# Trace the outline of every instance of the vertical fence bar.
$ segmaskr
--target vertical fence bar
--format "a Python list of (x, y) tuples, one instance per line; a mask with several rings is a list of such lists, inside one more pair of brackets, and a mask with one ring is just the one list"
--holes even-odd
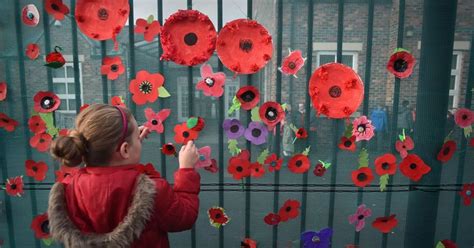
[[(282, 54), (282, 42), (283, 34), (282, 36), (283, 28), (283, 1), (279, 0), (277, 3), (277, 43), (276, 47), (277, 53), (276, 62), (277, 64), (277, 68), (281, 66)], [(279, 197), (278, 188), (279, 190), (280, 171), (275, 171), (274, 180), (274, 200), (273, 209), (274, 213), (278, 212)], [(275, 69), (276, 75), (276, 102), (281, 103), (281, 89), (282, 79), (281, 72)], [(274, 151), (279, 157), (281, 154), (281, 146), (280, 142), (281, 138), (280, 133), (280, 125), (279, 123), (276, 127), (275, 143), (275, 147)], [(274, 225), (272, 231), (272, 247), (277, 247), (278, 235), (278, 225)]]
[[(129, 31), (129, 65), (130, 73), (129, 78), (133, 80), (136, 76), (135, 63), (135, 47), (134, 26), (134, 0), (129, 0), (130, 11), (129, 14), (129, 28), (128, 33)], [(131, 93), (132, 92), (128, 91), (128, 104), (134, 116), (136, 115), (136, 106), (135, 102), (133, 102), (132, 98)]]
[[(102, 83), (102, 87), (103, 103), (107, 104), (108, 102), (108, 86), (107, 75), (102, 75), (101, 77)], [(106, 56), (107, 48), (107, 44), (105, 40), (100, 42), (101, 48), (101, 64), (103, 60), (107, 55)]]
[[(218, 132), (219, 138), (218, 142), (219, 156), (218, 163), (219, 161), (219, 206), (224, 207), (224, 195), (223, 186), (225, 166), (224, 163), (224, 133), (223, 128), (220, 128), (224, 120), (225, 106), (225, 101), (224, 103), (225, 96), (219, 97), (218, 124)], [(218, 31), (222, 30), (223, 24), (223, 0), (217, 0), (218, 27)], [(224, 247), (224, 236), (225, 226), (222, 226), (219, 230), (219, 247), (222, 248)], [(222, 71), (224, 70), (222, 62), (218, 58), (218, 71)]]
[[(75, 18), (71, 19), (71, 28), (73, 57), (74, 81), (75, 83), (76, 113), (79, 113), (80, 108), (82, 104), (81, 94), (80, 79), (79, 61), (78, 50), (77, 24), (76, 23)], [(74, 16), (75, 14), (76, 4), (76, 0), (71, 0), (71, 15)]]
[[(166, 179), (167, 178), (166, 161), (166, 156), (165, 154), (161, 152), (161, 172), (162, 176)], [(158, 20), (161, 25), (163, 25), (163, 0), (159, 0), (157, 1), (158, 7), (158, 11), (157, 16), (158, 14)], [(165, 143), (166, 139), (166, 132), (162, 132), (160, 135), (160, 148), (161, 146), (162, 148)], [(163, 62), (160, 58), (158, 64), (158, 69), (159, 73), (164, 74), (164, 66)], [(161, 41), (158, 41), (158, 58), (162, 57), (161, 56), (163, 52), (163, 49), (161, 45)], [(165, 102), (163, 98), (158, 98), (159, 107), (164, 108), (164, 102)]]
[[(474, 31), (470, 31), (472, 32), (470, 53), (469, 68), (469, 73), (467, 82), (465, 102), (464, 105), (465, 108), (470, 109), (472, 105), (472, 90), (471, 90), (474, 86), (474, 51), (473, 47), (474, 37)], [(460, 151), (462, 151), (459, 156), (457, 177), (456, 180), (456, 184), (462, 184), (464, 172), (465, 161), (467, 144), (468, 140), (463, 135), (461, 138), (461, 144)], [(458, 224), (459, 220), (460, 204), (461, 197), (456, 196), (455, 199), (453, 211), (453, 217), (451, 226), (451, 230), (450, 239), (456, 242), (457, 236)]]
[[(27, 89), (25, 72), (24, 55), (24, 50), (22, 30), (22, 25), (20, 13), (21, 13), (19, 1), (14, 1), (15, 18), (15, 22), (17, 45), (18, 60), (20, 83), (21, 99), (21, 103), (23, 122), (23, 132), (25, 140), (30, 140), (30, 135), (28, 127), (28, 122), (29, 116), (28, 105), (27, 98), (28, 100)], [(31, 183), (31, 197), (32, 215), (34, 216), (38, 214), (37, 199), (34, 182), (33, 178), (29, 177), (27, 182)], [(26, 154), (27, 159), (32, 159), (32, 153), (31, 148), (27, 142), (25, 142), (25, 146)], [(36, 247), (40, 247), (40, 243), (39, 239), (35, 239), (34, 242)]]

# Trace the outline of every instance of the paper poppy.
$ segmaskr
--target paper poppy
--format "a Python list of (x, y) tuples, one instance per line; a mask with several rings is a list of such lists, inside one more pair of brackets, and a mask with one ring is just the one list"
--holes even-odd
[(237, 139), (243, 135), (245, 131), (245, 129), (242, 125), (240, 121), (237, 119), (225, 119), (223, 123), (223, 128), (225, 132), (228, 139)]
[(50, 232), (49, 222), (47, 213), (43, 213), (45, 214), (38, 215), (33, 219), (30, 227), (35, 233), (35, 237), (38, 239), (47, 239), (51, 237)]
[(374, 133), (375, 127), (371, 124), (371, 120), (369, 120), (366, 116), (362, 116), (358, 118), (356, 118), (353, 122), (353, 130), (352, 135), (356, 136), (356, 140), (357, 142), (363, 140), (369, 140), (374, 136), (375, 132)]
[(306, 248), (329, 248), (331, 243), (331, 239), (333, 232), (334, 231), (330, 228), (324, 228), (318, 232), (314, 231), (307, 231), (301, 234), (301, 242), (303, 243), (303, 247)]
[(39, 115), (33, 115), (35, 116), (31, 116), (28, 122), (29, 127), (30, 131), (36, 134), (37, 133), (42, 133), (46, 132), (46, 124), (43, 120)]
[(64, 165), (60, 166), (59, 170), (55, 171), (56, 178), (55, 181), (58, 182), (64, 182), (64, 180), (72, 178), (80, 169), (80, 167), (73, 167), (63, 166)]
[(6, 99), (7, 95), (7, 86), (6, 82), (0, 82), (0, 101), (4, 101)]
[(188, 128), (189, 128), (195, 131), (199, 132), (203, 130), (205, 126), (205, 122), (203, 118), (201, 117), (191, 117), (187, 120), (187, 124)]
[(49, 53), (46, 57), (46, 62), (45, 66), (56, 69), (59, 68), (61, 68), (66, 62), (63, 56), (60, 51), (61, 50), (63, 50), (59, 47), (57, 45), (54, 49), (54, 51)]
[(282, 158), (278, 159), (277, 155), (274, 153), (270, 155), (264, 160), (265, 165), (268, 165), (268, 170), (269, 172), (278, 171), (280, 170), (283, 162), (283, 160)]
[(244, 133), (245, 138), (253, 144), (255, 145), (259, 145), (263, 144), (267, 142), (268, 130), (261, 122), (250, 122), (247, 128)]
[(111, 99), (111, 105), (120, 107), (125, 108), (126, 108), (126, 106), (121, 96), (113, 96)]
[(129, 90), (133, 94), (132, 99), (137, 105), (142, 105), (148, 102), (152, 103), (156, 101), (159, 95), (158, 87), (163, 86), (164, 81), (164, 77), (159, 73), (151, 74), (144, 70), (140, 70), (137, 74), (136, 78), (130, 81)]
[(229, 160), (229, 164), (227, 169), (228, 173), (232, 175), (235, 180), (239, 180), (245, 177), (246, 177), (250, 176), (251, 172), (250, 167), (251, 165), (247, 157), (247, 159), (241, 156), (237, 156), (235, 157), (231, 157)]
[(386, 66), (387, 70), (397, 77), (400, 78), (405, 78), (409, 77), (412, 73), (416, 62), (414, 56), (407, 51), (405, 50), (401, 50), (403, 51), (399, 51), (392, 54)]
[(33, 160), (26, 160), (25, 162), (26, 174), (27, 176), (32, 177), (37, 181), (42, 181), (46, 178), (46, 174), (48, 170), (48, 167), (46, 163), (42, 161), (36, 162)]
[(304, 139), (308, 137), (308, 133), (305, 128), (299, 128), (296, 132), (296, 138), (299, 139)]
[(293, 51), (289, 50), (289, 54), (282, 62), (282, 66), (278, 68), (283, 74), (288, 75), (293, 75), (295, 78), (297, 73), (304, 65), (306, 59), (302, 57), (302, 53), (301, 50), (297, 50)]
[(271, 213), (267, 214), (264, 218), (264, 222), (269, 225), (277, 225), (281, 222), (281, 218), (278, 214)]
[(414, 143), (411, 137), (407, 136), (405, 136), (405, 138), (403, 141), (399, 140), (396, 141), (395, 147), (398, 152), (399, 152), (401, 157), (404, 158), (408, 155), (408, 151), (413, 150), (414, 148)]
[(143, 174), (156, 177), (161, 177), (161, 175), (155, 168), (152, 163), (147, 163), (146, 165), (140, 164), (136, 167), (136, 170)]
[(458, 193), (463, 197), (463, 201), (464, 205), (468, 206), (470, 205), (472, 200), (474, 197), (474, 183), (470, 184), (464, 184), (462, 190)]
[(221, 226), (225, 226), (230, 220), (230, 219), (225, 213), (223, 208), (219, 207), (213, 207), (208, 210), (208, 214), (210, 222), (211, 225), (218, 228)]
[(455, 152), (457, 148), (456, 142), (452, 140), (451, 140), (444, 142), (443, 146), (439, 152), (437, 156), (437, 160), (442, 161), (440, 162), (445, 163), (447, 162), (451, 159)]
[(474, 147), (474, 137), (470, 139), (469, 146)]
[(456, 242), (455, 244), (453, 241), (449, 240), (441, 240), (443, 241), (439, 241), (436, 247), (437, 248), (457, 248)]
[(223, 87), (225, 83), (226, 77), (224, 73), (222, 72), (213, 73), (212, 66), (208, 64), (203, 64), (200, 69), (201, 75), (202, 80), (201, 80), (197, 83), (196, 88), (198, 90), (202, 90), (205, 96), (221, 97), (223, 95), (224, 91)]
[(320, 163), (318, 163), (315, 168), (313, 172), (313, 173), (315, 176), (319, 176), (320, 177), (324, 175), (327, 169)]
[(212, 173), (216, 173), (220, 170), (219, 169), (217, 165), (217, 161), (215, 159), (211, 159), (211, 165), (206, 167), (204, 167), (204, 169)]
[(65, 128), (64, 128), (60, 130), (59, 129), (58, 135), (60, 136), (64, 136), (62, 137), (68, 136), (69, 132), (69, 130)]
[(259, 91), (256, 87), (252, 86), (243, 86), (237, 91), (236, 96), (241, 105), (241, 108), (245, 110), (250, 110), (254, 108), (259, 103), (260, 99), (260, 95)]
[(64, 4), (62, 0), (45, 0), (44, 8), (48, 14), (53, 16), (54, 18), (55, 19), (61, 21), (64, 19), (65, 15), (69, 14), (69, 8)]
[(356, 142), (356, 135), (355, 137), (354, 135), (349, 138), (344, 136), (342, 137), (341, 138), (338, 147), (343, 150), (346, 150), (354, 152), (356, 149), (357, 148), (356, 145), (355, 140)]
[(196, 10), (180, 10), (172, 15), (165, 21), (160, 38), (163, 49), (163, 54), (160, 59), (169, 60), (181, 65), (193, 66), (207, 61), (213, 54), (215, 49), (217, 33), (213, 24), (209, 17)]
[(24, 185), (22, 176), (16, 176), (18, 177), (11, 178), (7, 178), (6, 183), (5, 185), (7, 194), (11, 196), (16, 196), (20, 197), (24, 192), (23, 187)]
[(398, 225), (398, 220), (396, 219), (396, 215), (391, 215), (388, 217), (379, 217), (375, 219), (372, 223), (372, 226), (376, 229), (383, 233), (388, 233), (394, 228)]
[(301, 205), (299, 201), (290, 199), (289, 201), (288, 199), (280, 209), (278, 213), (281, 219), (281, 221), (285, 222), (291, 219), (292, 219), (296, 218), (299, 214), (300, 205)]
[(125, 68), (120, 57), (118, 56), (114, 56), (116, 57), (105, 57), (102, 62), (101, 69), (101, 74), (103, 75), (107, 75), (108, 80), (115, 80), (121, 75), (125, 72)]
[(349, 216), (349, 223), (351, 224), (355, 224), (356, 226), (356, 231), (358, 232), (362, 230), (364, 228), (365, 224), (365, 220), (366, 218), (371, 216), (372, 212), (371, 209), (367, 208), (365, 204), (361, 204), (358, 208), (355, 214)]
[(351, 177), (354, 184), (359, 187), (364, 187), (370, 184), (374, 178), (372, 171), (369, 167), (362, 167), (358, 169), (353, 171)]
[(168, 144), (164, 144), (161, 149), (162, 153), (166, 155), (172, 155), (176, 156), (177, 153), (176, 150), (175, 146), (171, 143), (166, 143)]
[(144, 126), (149, 128), (151, 130), (149, 131), (154, 131), (158, 133), (163, 133), (164, 129), (163, 122), (167, 119), (171, 112), (171, 110), (169, 109), (164, 109), (156, 113), (150, 108), (146, 108), (144, 112), (145, 112), (145, 116), (147, 120), (147, 121), (144, 125)]
[(198, 138), (199, 132), (193, 130), (188, 128), (186, 123), (182, 123), (175, 126), (174, 129), (175, 134), (174, 139), (176, 143), (183, 144), (183, 145), (187, 143), (187, 142), (191, 140), (195, 140)]
[(85, 35), (94, 40), (105, 40), (112, 39), (114, 42), (114, 49), (118, 50), (118, 44), (116, 38), (124, 26), (127, 20), (128, 20), (130, 8), (128, 0), (115, 0), (95, 1), (79, 0), (76, 5), (76, 11), (75, 18), (79, 28)]
[(4, 128), (5, 130), (9, 132), (13, 132), (18, 125), (19, 125), (17, 121), (9, 117), (5, 114), (0, 112), (0, 128)]
[(277, 125), (280, 122), (285, 118), (285, 112), (279, 103), (268, 101), (270, 102), (266, 102), (260, 107), (259, 112), (260, 117), (263, 123), (265, 123), (270, 129)]
[(464, 108), (460, 108), (455, 112), (454, 117), (455, 115), (455, 122), (459, 127), (464, 128), (471, 126), (474, 122), (474, 112), (469, 109)]
[(403, 159), (399, 166), (400, 166), (400, 170), (402, 173), (404, 175), (413, 181), (417, 182), (418, 181), (422, 178), (422, 176), (426, 174), (431, 171), (431, 167), (425, 164), (423, 160), (418, 156), (414, 154), (409, 154), (408, 156)]
[(328, 63), (315, 70), (311, 77), (309, 85), (309, 92), (313, 105), (318, 114), (322, 114), (328, 117), (337, 119), (346, 118), (356, 111), (362, 102), (364, 93), (364, 85), (358, 74), (351, 68), (345, 65), (337, 63)]
[(257, 248), (257, 242), (254, 240), (247, 238), (245, 238), (241, 243), (241, 248)]
[(273, 50), (272, 38), (266, 29), (260, 24), (257, 21), (245, 19), (236, 19), (226, 24), (220, 31), (217, 40), (217, 53), (220, 59), (225, 66), (232, 71), (239, 74), (251, 74), (255, 73), (265, 66), (271, 58)]
[(52, 136), (50, 134), (46, 133), (37, 133), (37, 134), (30, 138), (30, 146), (36, 149), (41, 152), (45, 152), (48, 150), (52, 140)]
[(263, 165), (257, 162), (250, 164), (250, 169), (251, 177), (258, 178), (259, 178), (263, 177), (265, 173), (265, 169)]
[(397, 166), (396, 161), (396, 157), (392, 154), (388, 153), (378, 157), (375, 161), (375, 171), (378, 175), (382, 176), (386, 174), (390, 175), (394, 175), (396, 172)]
[(45, 91), (38, 91), (40, 92), (36, 93), (33, 99), (34, 101), (34, 110), (37, 112), (43, 113), (47, 113), (52, 112), (58, 109), (61, 102), (60, 98), (55, 94), (53, 92)]
[(212, 164), (211, 157), (211, 150), (210, 146), (205, 146), (198, 149), (199, 158), (195, 165), (194, 166), (196, 169), (200, 168), (204, 168), (209, 166)]
[(38, 45), (34, 43), (31, 43), (27, 45), (26, 51), (26, 55), (29, 59), (34, 60), (38, 58), (40, 54), (40, 49)]
[(301, 154), (297, 154), (290, 158), (290, 159), (288, 163), (288, 168), (291, 172), (295, 173), (300, 174), (306, 173), (309, 169), (311, 165), (310, 166), (310, 161), (308, 157), (305, 155)]
[(137, 19), (135, 24), (135, 28), (134, 33), (139, 33), (144, 35), (144, 40), (148, 42), (152, 42), (154, 39), (154, 37), (158, 35), (161, 31), (161, 27), (160, 23), (156, 20), (152, 20), (153, 16), (152, 15), (150, 20), (146, 20), (141, 18)]
[(88, 104), (83, 104), (80, 108), (79, 112), (83, 111), (85, 109), (91, 105)]
[(25, 6), (24, 6), (22, 10), (22, 20), (25, 25), (33, 27), (37, 26), (40, 20), (40, 16), (39, 12), (37, 8), (34, 4), (29, 4)]

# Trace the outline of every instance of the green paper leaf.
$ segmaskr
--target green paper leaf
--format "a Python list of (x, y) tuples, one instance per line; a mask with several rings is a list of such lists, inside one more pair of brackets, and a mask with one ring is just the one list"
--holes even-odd
[(154, 21), (154, 16), (153, 15), (149, 15), (147, 19), (147, 23), (150, 24)]
[(269, 154), (269, 150), (268, 149), (264, 149), (266, 150), (263, 150), (260, 154), (257, 159), (257, 162), (261, 164), (264, 164), (264, 162)]
[(307, 147), (302, 153), (303, 155), (308, 156), (311, 149), (311, 146)]
[(233, 105), (229, 108), (228, 113), (229, 115), (233, 113), (236, 110), (240, 108), (241, 104), (239, 100), (238, 100), (236, 96), (234, 96), (232, 103), (233, 101)]
[(386, 187), (388, 183), (389, 175), (387, 174), (385, 174), (381, 176), (379, 182), (379, 187), (381, 192), (385, 191), (386, 189)]
[(298, 129), (293, 123), (290, 123), (289, 127), (291, 127), (289, 128), (295, 132), (295, 134), (298, 130)]
[(331, 163), (322, 161), (323, 160), (318, 160), (323, 166), (325, 169), (329, 169), (329, 168), (331, 165)]
[(158, 88), (159, 93), (159, 97), (163, 98), (167, 98), (171, 96), (169, 92), (168, 92), (164, 86), (162, 86)]
[(410, 53), (411, 52), (403, 48), (395, 48), (394, 52), (392, 53), (403, 52), (403, 51), (406, 52)]
[(359, 156), (359, 168), (366, 167), (368, 167), (369, 163), (369, 155), (366, 148), (363, 148), (360, 153)]
[(283, 103), (285, 104), (281, 104), (282, 109), (285, 111), (286, 111), (287, 105), (288, 107), (287, 103)]
[(403, 141), (401, 142), (405, 141), (406, 138), (405, 129), (403, 129), (402, 132), (401, 136), (400, 134), (399, 137), (400, 141)]
[(241, 150), (238, 146), (238, 141), (234, 139), (230, 139), (228, 142), (228, 148), (232, 156), (234, 156), (240, 153), (241, 151)]
[(52, 242), (53, 244), (53, 239), (52, 238), (48, 238), (46, 239), (42, 239), (43, 243), (47, 246), (51, 246)]
[(470, 137), (470, 135), (472, 132), (473, 131), (472, 126), (467, 126), (469, 127), (464, 128), (464, 135), (466, 138)]
[(198, 122), (198, 118), (196, 117), (191, 117), (193, 118), (189, 118), (186, 123), (187, 123), (187, 127), (190, 129), (194, 128), (197, 124)]
[(443, 242), (439, 241), (436, 246), (435, 248), (445, 248), (445, 246), (441, 243)]
[(352, 133), (353, 126), (350, 122), (347, 126), (346, 124), (346, 128), (344, 132), (344, 137), (349, 138), (351, 138), (353, 134)]
[(452, 134), (454, 130), (451, 130), (447, 136), (445, 138), (443, 143), (445, 143), (450, 140), (452, 140), (451, 137)]
[(255, 122), (261, 122), (261, 119), (259, 113), (259, 107), (254, 107), (251, 111), (251, 120)]
[(51, 112), (47, 113), (39, 113), (39, 115), (41, 118), (46, 124), (47, 131), (45, 131), (53, 137), (55, 137), (59, 132), (58, 127), (57, 129), (54, 125), (54, 122), (53, 113)]

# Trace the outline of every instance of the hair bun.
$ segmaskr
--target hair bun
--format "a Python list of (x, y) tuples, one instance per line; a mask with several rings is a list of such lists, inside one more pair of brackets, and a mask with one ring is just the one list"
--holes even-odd
[(59, 160), (63, 164), (67, 166), (75, 166), (79, 165), (83, 162), (83, 158), (87, 152), (87, 141), (85, 137), (81, 133), (76, 130), (71, 130), (68, 136), (60, 136), (55, 140), (53, 142), (51, 146), (51, 152), (52, 156)]

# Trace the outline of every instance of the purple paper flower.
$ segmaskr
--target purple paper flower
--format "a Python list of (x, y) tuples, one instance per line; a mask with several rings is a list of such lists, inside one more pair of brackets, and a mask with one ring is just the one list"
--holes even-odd
[(268, 131), (267, 127), (260, 122), (250, 122), (248, 127), (245, 131), (244, 135), (246, 139), (255, 145), (260, 145), (264, 143), (266, 143), (266, 139), (268, 135)]
[(330, 246), (330, 242), (333, 231), (331, 228), (324, 228), (318, 232), (312, 231), (307, 231), (301, 234), (301, 240), (304, 244), (303, 248), (329, 248)]
[(237, 139), (243, 135), (245, 131), (245, 129), (242, 125), (240, 121), (236, 119), (225, 119), (223, 123), (223, 127), (228, 139)]
[(356, 223), (356, 231), (358, 232), (362, 230), (364, 228), (365, 224), (365, 218), (371, 216), (371, 209), (367, 208), (365, 204), (361, 204), (358, 208), (355, 214), (349, 216), (349, 223), (352, 224)]

